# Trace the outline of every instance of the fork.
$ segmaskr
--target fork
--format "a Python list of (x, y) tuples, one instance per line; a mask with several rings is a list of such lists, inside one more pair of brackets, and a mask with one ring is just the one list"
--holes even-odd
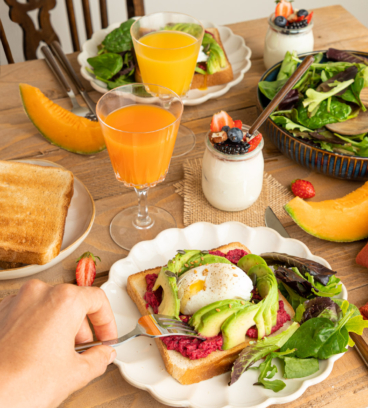
[(72, 107), (71, 112), (78, 116), (84, 117), (93, 121), (97, 120), (96, 116), (89, 108), (80, 106), (72, 89), (67, 79), (63, 73), (51, 52), (50, 48), (46, 45), (41, 47), (41, 50), (44, 55), (47, 62), (51, 70), (60, 82), (70, 99), (72, 103)]
[(92, 347), (100, 345), (106, 345), (114, 347), (118, 347), (123, 343), (139, 336), (143, 336), (153, 338), (157, 338), (169, 336), (188, 336), (202, 339), (206, 339), (197, 334), (188, 324), (173, 317), (159, 314), (153, 314), (144, 316), (139, 319), (134, 330), (116, 339), (105, 341), (97, 341), (75, 345), (75, 351), (79, 352), (79, 353), (87, 350)]

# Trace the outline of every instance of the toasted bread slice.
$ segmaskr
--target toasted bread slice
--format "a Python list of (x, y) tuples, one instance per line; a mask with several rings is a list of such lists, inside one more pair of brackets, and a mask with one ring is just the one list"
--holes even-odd
[(72, 173), (64, 169), (52, 167), (47, 167), (16, 162), (0, 161), (0, 259), (4, 262), (27, 264), (46, 264), (59, 254), (63, 237), (66, 217), (73, 193), (74, 178)]
[[(158, 348), (163, 360), (168, 373), (180, 383), (186, 385), (195, 383), (206, 380), (229, 371), (241, 351), (253, 340), (249, 338), (243, 343), (229, 350), (223, 351), (215, 351), (205, 358), (194, 360), (190, 360), (174, 350), (167, 350), (166, 345), (159, 339), (155, 339)], [(160, 266), (143, 272), (137, 273), (128, 277), (127, 286), (127, 292), (137, 306), (142, 315), (153, 313), (151, 308), (146, 309), (146, 303), (144, 299), (144, 295), (146, 291), (146, 284), (145, 275), (154, 273), (158, 274), (161, 268)], [(247, 247), (237, 241), (220, 247), (215, 249), (226, 253), (233, 249), (242, 249), (249, 253), (251, 253)], [(285, 309), (292, 318), (295, 313), (291, 306), (280, 292), (279, 297), (284, 303)], [(285, 325), (271, 336), (276, 335), (289, 328), (290, 322), (286, 322)]]
[(24, 266), (24, 264), (15, 262), (8, 262), (0, 260), (0, 269), (11, 269), (18, 268)]

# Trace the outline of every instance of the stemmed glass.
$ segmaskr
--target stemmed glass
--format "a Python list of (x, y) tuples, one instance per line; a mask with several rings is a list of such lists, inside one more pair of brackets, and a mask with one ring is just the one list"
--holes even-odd
[[(161, 12), (141, 17), (131, 26), (131, 33), (141, 76), (144, 82), (158, 84), (173, 90), (180, 96), (184, 98), (189, 90), (193, 77), (204, 33), (204, 29), (200, 21), (182, 13)], [(174, 158), (185, 155), (194, 148), (196, 139), (193, 131), (182, 125), (179, 129), (178, 136), (173, 155)]]
[(110, 234), (115, 243), (128, 250), (140, 241), (152, 239), (160, 232), (168, 228), (176, 228), (176, 223), (172, 215), (162, 208), (147, 205), (147, 195), (149, 188), (164, 180), (169, 167), (183, 110), (183, 104), (179, 96), (169, 89), (158, 85), (146, 84), (130, 84), (113, 89), (102, 96), (97, 105), (96, 111), (102, 130), (110, 158), (117, 180), (129, 187), (133, 187), (138, 197), (138, 206), (129, 207), (118, 213), (113, 219), (110, 225)]

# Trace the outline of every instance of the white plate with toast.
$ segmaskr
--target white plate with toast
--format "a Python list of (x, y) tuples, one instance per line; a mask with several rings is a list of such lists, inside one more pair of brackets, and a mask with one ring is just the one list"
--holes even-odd
[[(42, 265), (31, 264), (9, 269), (2, 269), (0, 266), (0, 280), (5, 280), (26, 277), (41, 272), (54, 266), (62, 261), (74, 251), (75, 251), (88, 235), (92, 227), (95, 216), (95, 206), (92, 196), (82, 182), (74, 176), (74, 192), (70, 204), (66, 218), (63, 237), (59, 254), (49, 262)], [(63, 167), (55, 163), (44, 160), (16, 160), (16, 162), (25, 163), (41, 166), (62, 168)]]
[[(319, 383), (328, 377), (332, 370), (334, 363), (342, 354), (337, 355), (327, 360), (320, 360), (320, 370), (311, 376), (300, 379), (286, 380), (286, 387), (278, 393), (252, 385), (257, 381), (258, 373), (253, 370), (247, 371), (235, 385), (228, 386), (229, 372), (201, 382), (189, 385), (182, 385), (169, 375), (154, 341), (148, 338), (140, 337), (121, 345), (117, 350), (118, 354), (115, 362), (123, 376), (130, 384), (147, 391), (160, 402), (169, 406), (199, 408), (263, 408), (275, 404), (281, 404), (293, 401), (302, 395), (309, 386)], [(166, 264), (169, 259), (173, 257), (178, 249), (194, 249), (209, 250), (233, 242), (239, 242), (246, 246), (255, 254), (266, 252), (281, 252), (310, 259), (330, 267), (325, 260), (312, 254), (303, 242), (293, 239), (285, 239), (273, 230), (265, 227), (252, 228), (238, 222), (229, 222), (218, 225), (200, 222), (183, 229), (170, 229), (162, 232), (154, 240), (142, 242), (134, 246), (127, 257), (115, 263), (111, 268), (108, 281), (102, 286), (110, 301), (116, 320), (120, 336), (132, 330), (141, 314), (127, 292), (127, 279), (130, 275)], [(339, 297), (347, 299), (347, 291), (344, 285)], [(278, 373), (275, 378), (283, 379)]]
[[(237, 84), (243, 79), (244, 75), (251, 67), (251, 52), (250, 48), (246, 46), (244, 39), (240, 36), (234, 34), (230, 28), (223, 26), (218, 26), (208, 21), (202, 21), (204, 28), (217, 28), (228, 59), (232, 67), (233, 73), (233, 80), (224, 84), (209, 87), (205, 90), (194, 89), (189, 91), (187, 96), (183, 100), (184, 105), (191, 106), (201, 104), (212, 98), (216, 98), (223, 95), (229, 91), (229, 89)], [(108, 27), (94, 33), (91, 39), (87, 40), (82, 47), (82, 51), (78, 56), (78, 61), (81, 67), (81, 75), (90, 82), (92, 87), (99, 92), (104, 93), (108, 91), (107, 86), (105, 83), (96, 79), (93, 74), (89, 73), (86, 69), (89, 65), (86, 59), (96, 56), (98, 51), (98, 46), (104, 39), (107, 34), (116, 28), (122, 23), (114, 23)]]

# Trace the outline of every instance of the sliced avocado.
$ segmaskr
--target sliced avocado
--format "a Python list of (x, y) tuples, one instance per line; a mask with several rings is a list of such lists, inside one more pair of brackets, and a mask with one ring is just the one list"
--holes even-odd
[(181, 275), (189, 270), (199, 266), (204, 265), (216, 263), (221, 263), (232, 264), (230, 261), (225, 258), (224, 257), (215, 255), (202, 253), (198, 251), (200, 253), (197, 253), (190, 258), (181, 268), (179, 272), (179, 276), (182, 276)]
[(200, 309), (193, 315), (189, 321), (189, 324), (195, 328), (197, 330), (199, 326), (201, 323), (202, 316), (203, 316), (207, 313), (217, 308), (221, 308), (222, 306), (227, 305), (227, 307), (231, 301), (232, 306), (234, 307), (240, 305), (244, 306), (242, 305), (249, 303), (249, 302), (243, 300), (237, 299), (230, 299), (232, 300), (226, 299), (228, 300), (223, 300), (212, 303)]
[(254, 319), (260, 307), (259, 304), (253, 304), (249, 303), (246, 307), (239, 310), (226, 319), (221, 328), (223, 336), (223, 344), (222, 349), (227, 350), (232, 348), (244, 342), (246, 334), (249, 328), (256, 324)]
[(249, 269), (257, 265), (263, 265), (267, 266), (267, 264), (264, 260), (264, 259), (257, 255), (253, 254), (248, 254), (243, 257), (238, 261), (237, 266), (243, 270), (244, 272), (248, 273)]
[[(158, 312), (165, 315), (172, 316), (179, 318), (180, 306), (180, 301), (178, 297), (177, 278), (174, 273), (168, 270), (167, 267), (163, 267), (160, 272), (156, 281), (154, 288), (158, 289), (156, 288), (162, 287), (163, 291), (163, 298), (161, 304), (159, 305)], [(175, 276), (169, 276), (173, 274)]]
[(228, 300), (226, 304), (220, 307), (215, 308), (204, 314), (201, 319), (201, 322), (196, 330), (202, 335), (206, 337), (213, 337), (218, 335), (221, 330), (221, 326), (228, 317), (235, 313), (240, 309), (242, 309), (247, 306), (240, 303), (236, 304), (233, 300)]
[(207, 61), (207, 73), (211, 75), (219, 71), (226, 66), (226, 59), (224, 51), (211, 34), (205, 33), (203, 39), (202, 43), (203, 47), (208, 47), (208, 53), (209, 57)]
[(180, 251), (173, 259), (168, 262), (167, 268), (171, 271), (180, 275), (184, 269), (186, 269), (185, 265), (192, 257), (201, 253), (201, 251), (199, 250), (183, 250), (185, 251)]

